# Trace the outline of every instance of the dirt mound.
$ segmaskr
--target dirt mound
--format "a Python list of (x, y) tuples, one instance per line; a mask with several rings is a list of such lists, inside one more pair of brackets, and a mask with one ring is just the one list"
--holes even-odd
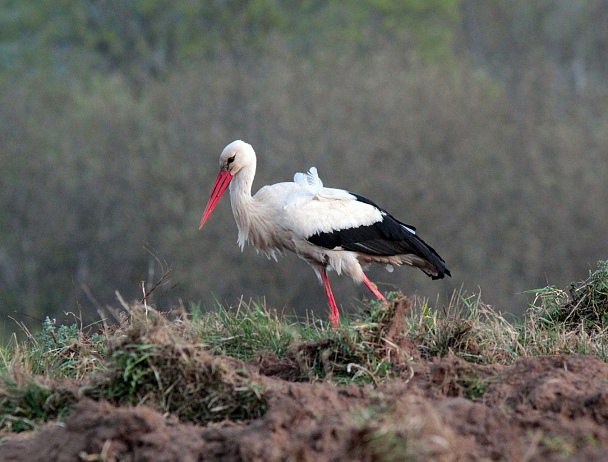
[(201, 452), (199, 429), (191, 425), (181, 424), (174, 418), (165, 418), (160, 414), (144, 406), (136, 408), (117, 408), (105, 403), (99, 403), (87, 400), (80, 404), (63, 425), (51, 425), (30, 440), (23, 439), (3, 444), (0, 459), (8, 461), (47, 461), (116, 460), (143, 461), (198, 460)]
[(608, 441), (608, 366), (595, 357), (544, 357), (523, 359), (511, 366), (480, 366), (453, 357), (414, 363), (403, 371), (402, 376), (377, 386), (356, 386), (340, 387), (326, 382), (312, 383), (290, 382), (275, 372), (290, 370), (280, 361), (273, 367), (271, 355), (265, 355), (258, 365), (248, 364), (251, 373), (257, 374), (264, 389), (267, 409), (263, 416), (240, 423), (226, 421), (205, 426), (180, 422), (176, 417), (164, 415), (145, 406), (115, 407), (107, 403), (84, 399), (63, 424), (50, 424), (30, 437), (7, 435), (0, 447), (0, 461), (60, 460), (65, 461), (99, 460), (114, 461), (270, 461), (293, 460), (309, 461), (436, 460), (444, 461), (473, 460), (543, 461), (550, 460), (604, 460)]

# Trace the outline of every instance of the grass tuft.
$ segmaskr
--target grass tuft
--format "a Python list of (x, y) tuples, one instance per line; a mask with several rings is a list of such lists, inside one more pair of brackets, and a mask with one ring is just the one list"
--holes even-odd
[(48, 421), (62, 418), (67, 415), (77, 400), (77, 388), (70, 380), (53, 381), (41, 376), (35, 376), (32, 371), (34, 362), (24, 355), (22, 348), (16, 347), (10, 363), (4, 363), (4, 369), (0, 374), (0, 430), (8, 432), (18, 432), (31, 430)]
[(516, 356), (518, 332), (517, 328), (508, 322), (504, 317), (482, 301), (480, 294), (468, 294), (462, 290), (454, 293), (448, 304), (441, 311), (431, 310), (426, 300), (418, 300), (416, 310), (412, 311), (408, 320), (411, 335), (418, 347), (423, 357), (428, 358), (437, 356), (441, 357), (451, 355), (476, 363), (484, 364), (512, 362)]
[(560, 290), (554, 286), (547, 287), (530, 291), (536, 295), (532, 315), (541, 323), (548, 327), (559, 325), (571, 330), (582, 329), (588, 332), (593, 331), (605, 331), (608, 327), (608, 261), (598, 261), (598, 269), (589, 272), (589, 276), (586, 280), (571, 283), (567, 291)]
[(191, 325), (199, 339), (206, 344), (210, 353), (217, 355), (224, 355), (248, 361), (255, 357), (261, 351), (266, 350), (271, 351), (282, 357), (289, 351), (291, 347), (300, 337), (298, 327), (282, 320), (276, 311), (268, 309), (265, 303), (259, 303), (251, 301), (247, 304), (242, 299), (235, 310), (229, 310), (221, 306), (215, 311), (203, 314), (198, 307), (192, 306), (192, 321)]
[(104, 398), (116, 403), (133, 405), (146, 403), (164, 412), (169, 412), (186, 421), (201, 423), (229, 420), (244, 420), (257, 418), (263, 414), (266, 408), (262, 387), (255, 375), (240, 360), (229, 357), (213, 357), (205, 348), (205, 343), (194, 343), (185, 328), (191, 325), (184, 317), (178, 321), (172, 321), (162, 314), (151, 309), (144, 311), (142, 306), (131, 309), (129, 324), (123, 328), (122, 334), (110, 342), (106, 373), (95, 384), (95, 391), (90, 394), (98, 398)]
[(605, 362), (608, 358), (608, 261), (599, 261), (597, 270), (591, 272), (586, 280), (570, 284), (567, 292), (551, 285), (544, 288), (529, 291), (537, 296), (529, 309), (519, 330), (520, 356), (555, 355), (559, 354), (574, 355), (597, 355)]

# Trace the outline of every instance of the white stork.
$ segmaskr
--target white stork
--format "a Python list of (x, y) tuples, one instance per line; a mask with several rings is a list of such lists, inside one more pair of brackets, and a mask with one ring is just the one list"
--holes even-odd
[(295, 173), (294, 182), (284, 182), (262, 187), (255, 195), (250, 195), (256, 168), (256, 156), (251, 144), (238, 140), (227, 145), (219, 157), (220, 171), (214, 183), (210, 198), (202, 216), (199, 229), (205, 224), (226, 188), (230, 186), (231, 205), (238, 229), (238, 243), (242, 251), (246, 242), (251, 241), (257, 250), (276, 260), (276, 256), (286, 250), (293, 252), (312, 266), (324, 288), (330, 309), (330, 320), (335, 327), (338, 323), (339, 313), (327, 276), (328, 268), (347, 275), (357, 283), (363, 282), (379, 300), (387, 301), (365, 274), (361, 266), (371, 263), (383, 264), (391, 272), (393, 265), (409, 265), (419, 268), (435, 280), (451, 274), (438, 253), (417, 236), (414, 227), (401, 223), (371, 201), (359, 195), (338, 189), (324, 187), (313, 166), (307, 174)]

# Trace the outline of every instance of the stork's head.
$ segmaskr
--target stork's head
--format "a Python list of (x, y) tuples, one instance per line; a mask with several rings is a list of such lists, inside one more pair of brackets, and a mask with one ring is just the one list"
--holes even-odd
[(240, 140), (236, 140), (226, 146), (222, 152), (219, 159), (220, 171), (223, 172), (229, 172), (231, 176), (236, 175), (244, 166), (248, 166), (256, 162), (254, 150), (251, 145)]
[(202, 228), (216, 206), (234, 176), (238, 174), (244, 167), (252, 167), (255, 171), (256, 160), (255, 153), (251, 145), (240, 140), (236, 140), (227, 145), (222, 152), (219, 159), (220, 171), (213, 186), (210, 198), (202, 216), (199, 228)]

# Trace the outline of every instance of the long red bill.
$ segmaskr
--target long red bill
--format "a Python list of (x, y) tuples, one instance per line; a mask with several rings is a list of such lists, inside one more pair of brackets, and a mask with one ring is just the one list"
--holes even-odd
[(220, 199), (225, 190), (228, 186), (233, 177), (228, 171), (220, 171), (217, 177), (213, 186), (210, 198), (203, 213), (200, 224), (199, 229), (201, 229), (213, 211)]

